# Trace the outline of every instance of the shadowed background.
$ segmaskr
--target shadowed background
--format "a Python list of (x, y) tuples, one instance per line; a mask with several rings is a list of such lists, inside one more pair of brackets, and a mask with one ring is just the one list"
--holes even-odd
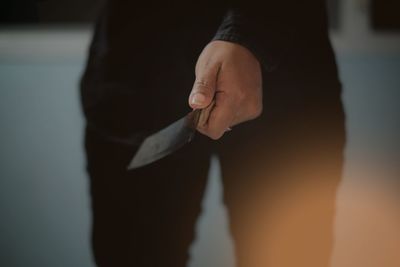
[[(78, 92), (78, 81), (85, 62), (91, 27), (78, 24), (61, 25), (48, 23), (75, 21), (88, 21), (95, 11), (91, 4), (86, 6), (73, 0), (66, 11), (49, 1), (42, 1), (38, 16), (47, 17), (47, 24), (37, 24), (18, 26), (6, 24), (0, 30), (0, 266), (11, 267), (34, 266), (47, 267), (93, 266), (89, 244), (90, 217), (88, 192), (82, 144), (83, 124)], [(400, 168), (398, 163), (400, 158), (400, 35), (396, 21), (387, 16), (379, 1), (330, 1), (331, 13), (332, 37), (337, 56), (344, 92), (343, 97), (347, 118), (347, 145), (344, 178), (338, 193), (335, 232), (336, 241), (332, 261), (333, 267), (391, 267), (400, 266), (400, 258), (397, 254), (400, 243)], [(232, 243), (226, 227), (227, 217), (221, 202), (221, 186), (218, 159), (213, 157), (207, 191), (203, 204), (205, 209), (197, 224), (198, 236), (191, 249), (192, 257), (190, 267), (218, 266), (228, 267), (234, 264)], [(74, 13), (74, 5), (86, 11)], [(34, 16), (24, 22), (36, 21)], [(75, 16), (67, 16), (68, 12)]]

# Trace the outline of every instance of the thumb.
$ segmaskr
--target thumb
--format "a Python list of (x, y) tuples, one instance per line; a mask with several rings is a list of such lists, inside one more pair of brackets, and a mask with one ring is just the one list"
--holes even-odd
[(206, 66), (199, 68), (196, 74), (196, 79), (189, 97), (189, 104), (192, 108), (196, 109), (200, 109), (205, 108), (210, 105), (213, 99), (216, 90), (217, 80), (219, 70), (219, 66), (216, 65), (212, 67), (210, 66)]

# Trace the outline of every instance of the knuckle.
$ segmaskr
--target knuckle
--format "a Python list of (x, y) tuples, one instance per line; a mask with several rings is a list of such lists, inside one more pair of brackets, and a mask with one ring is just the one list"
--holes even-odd
[(206, 87), (210, 87), (210, 82), (204, 77), (198, 77), (197, 79), (196, 77), (195, 84), (196, 84), (200, 86)]
[(262, 114), (263, 108), (261, 104), (254, 104), (256, 105), (251, 105), (249, 109), (249, 115), (251, 119), (254, 119), (258, 117)]
[(223, 134), (218, 131), (215, 130), (207, 126), (205, 127), (198, 127), (199, 132), (205, 135), (214, 140), (217, 140), (221, 138)]
[(212, 133), (211, 133), (208, 135), (211, 139), (216, 140), (220, 139), (222, 137), (223, 133), (218, 133), (214, 132)]
[(214, 86), (211, 82), (206, 79), (196, 79), (194, 83), (193, 90), (193, 92), (199, 92), (207, 94), (214, 91)]

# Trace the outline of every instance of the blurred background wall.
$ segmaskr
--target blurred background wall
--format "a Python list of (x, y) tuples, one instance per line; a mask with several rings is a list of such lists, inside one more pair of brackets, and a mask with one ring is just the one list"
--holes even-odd
[[(12, 11), (6, 16), (0, 29), (0, 267), (50, 267), (93, 266), (89, 247), (90, 209), (82, 144), (83, 122), (79, 101), (78, 82), (85, 63), (86, 53), (91, 33), (91, 27), (87, 22), (93, 18), (96, 8), (95, 1), (71, 1), (69, 5), (42, 0), (37, 16), (13, 21)], [(398, 20), (399, 9), (387, 7), (399, 7), (394, 1), (343, 0), (329, 2), (332, 28), (331, 34), (337, 57), (344, 89), (343, 98), (347, 115), (348, 138), (344, 178), (338, 193), (336, 226), (335, 230), (336, 240), (332, 261), (333, 267), (400, 267), (400, 199), (400, 36)], [(226, 226), (227, 218), (220, 200), (222, 192), (217, 158), (213, 157), (206, 197), (203, 201), (205, 209), (198, 222), (198, 238), (191, 248), (192, 258), (190, 267), (219, 266), (231, 267), (234, 263), (232, 245)], [(42, 23), (25, 24), (29, 22), (36, 22), (38, 18), (44, 18)]]

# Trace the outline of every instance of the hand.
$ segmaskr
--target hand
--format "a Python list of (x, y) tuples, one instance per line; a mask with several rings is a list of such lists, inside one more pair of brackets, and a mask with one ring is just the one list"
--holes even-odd
[(207, 120), (203, 123), (199, 123), (197, 130), (215, 140), (221, 138), (224, 133), (231, 127), (243, 122), (254, 119), (260, 115), (262, 111), (262, 79), (261, 68), (259, 62), (249, 50), (242, 46), (231, 42), (221, 41), (212, 41), (204, 48), (197, 61), (195, 70), (196, 78), (194, 85), (189, 97), (189, 105), (195, 109), (203, 109), (207, 107), (214, 101)]

